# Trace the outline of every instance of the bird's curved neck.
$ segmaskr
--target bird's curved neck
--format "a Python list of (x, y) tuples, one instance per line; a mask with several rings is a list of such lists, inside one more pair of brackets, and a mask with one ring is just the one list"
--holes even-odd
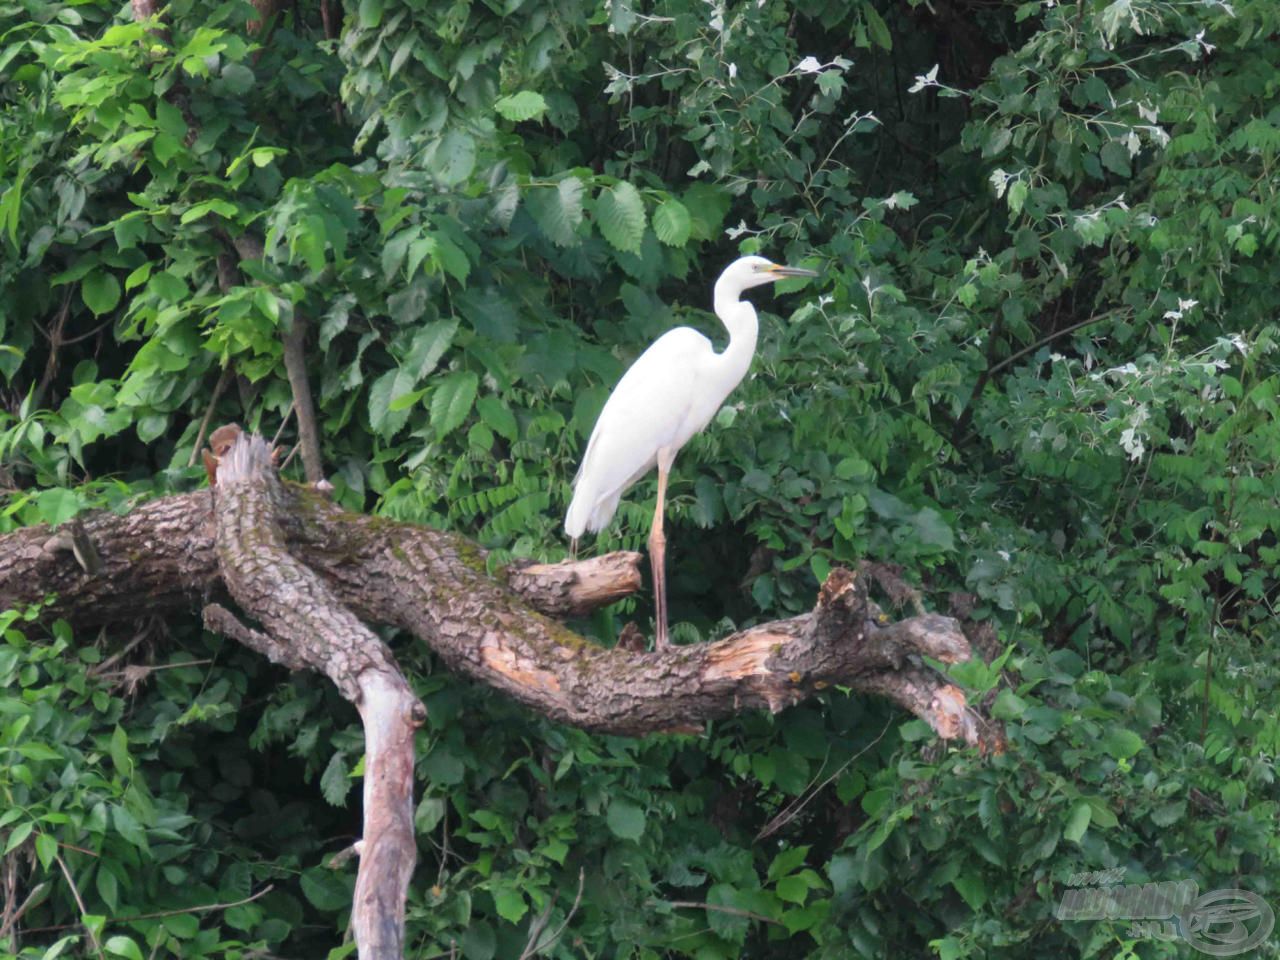
[(741, 366), (741, 372), (745, 374), (755, 350), (758, 330), (757, 314), (752, 304), (741, 300), (737, 290), (727, 290), (717, 283), (714, 293), (714, 311), (729, 333), (729, 343), (722, 355), (727, 360)]

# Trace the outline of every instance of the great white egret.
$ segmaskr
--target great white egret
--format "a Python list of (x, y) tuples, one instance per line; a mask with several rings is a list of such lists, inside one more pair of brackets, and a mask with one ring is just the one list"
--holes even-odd
[(717, 353), (708, 337), (689, 327), (678, 327), (661, 336), (629, 368), (610, 395), (594, 427), (574, 483), (574, 492), (565, 520), (565, 532), (575, 541), (586, 531), (598, 531), (609, 523), (624, 492), (656, 464), (658, 469), (657, 501), (648, 542), (655, 593), (658, 649), (668, 647), (663, 520), (668, 473), (679, 449), (708, 423), (749, 369), (757, 341), (758, 320), (753, 305), (739, 299), (744, 290), (789, 277), (817, 277), (816, 271), (775, 264), (762, 256), (747, 256), (733, 261), (723, 272), (714, 285), (714, 310), (730, 336), (725, 351)]

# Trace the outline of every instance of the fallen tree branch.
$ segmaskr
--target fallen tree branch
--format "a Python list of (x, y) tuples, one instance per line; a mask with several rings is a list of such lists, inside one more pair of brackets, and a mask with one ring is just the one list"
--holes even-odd
[[(834, 684), (886, 697), (926, 720), (941, 737), (984, 742), (982, 719), (971, 712), (961, 691), (921, 663), (921, 656), (952, 663), (968, 658), (971, 649), (957, 621), (932, 613), (881, 625), (862, 578), (850, 571), (834, 570), (812, 614), (756, 626), (711, 643), (651, 652), (599, 647), (550, 617), (585, 614), (639, 587), (639, 554), (612, 554), (590, 560), (534, 565), (489, 574), (484, 551), (458, 535), (346, 512), (313, 490), (273, 480), (284, 549), (318, 576), (360, 621), (402, 627), (433, 648), (451, 668), (491, 685), (551, 718), (593, 730), (630, 734), (693, 729), (710, 719), (753, 707), (778, 711)], [(150, 613), (176, 612), (230, 600), (214, 551), (214, 498), (205, 490), (146, 503), (126, 516), (98, 512), (80, 518), (102, 557), (103, 573), (91, 577), (61, 554), (41, 552), (50, 530), (28, 527), (0, 538), (0, 605), (27, 606), (54, 594), (46, 613), (87, 627), (133, 620), (143, 602)]]

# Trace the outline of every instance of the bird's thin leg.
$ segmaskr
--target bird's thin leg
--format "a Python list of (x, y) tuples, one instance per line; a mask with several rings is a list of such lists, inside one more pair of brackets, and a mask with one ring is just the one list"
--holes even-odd
[(667, 478), (672, 458), (660, 453), (658, 459), (658, 489), (655, 513), (648, 542), (655, 595), (656, 617), (656, 626), (655, 649), (664, 649), (669, 647), (665, 575), (665, 549), (666, 541), (663, 528)]
[(576, 561), (578, 548), (578, 538), (574, 536), (571, 540), (570, 559)]

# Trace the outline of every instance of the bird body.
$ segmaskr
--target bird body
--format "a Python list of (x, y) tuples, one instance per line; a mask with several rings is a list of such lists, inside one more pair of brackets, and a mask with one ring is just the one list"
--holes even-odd
[(658, 603), (658, 646), (666, 646), (665, 588), (662, 562), (665, 548), (662, 525), (667, 474), (678, 450), (708, 424), (749, 369), (757, 341), (758, 323), (754, 306), (740, 299), (743, 290), (789, 276), (816, 276), (813, 271), (775, 265), (763, 257), (747, 256), (734, 261), (720, 276), (714, 290), (714, 310), (728, 331), (730, 343), (718, 353), (708, 338), (690, 327), (675, 328), (656, 340), (629, 368), (610, 395), (594, 427), (574, 484), (574, 494), (566, 515), (565, 532), (575, 540), (585, 532), (603, 529), (613, 517), (620, 499), (627, 489), (656, 465), (659, 472), (659, 497), (649, 543)]

